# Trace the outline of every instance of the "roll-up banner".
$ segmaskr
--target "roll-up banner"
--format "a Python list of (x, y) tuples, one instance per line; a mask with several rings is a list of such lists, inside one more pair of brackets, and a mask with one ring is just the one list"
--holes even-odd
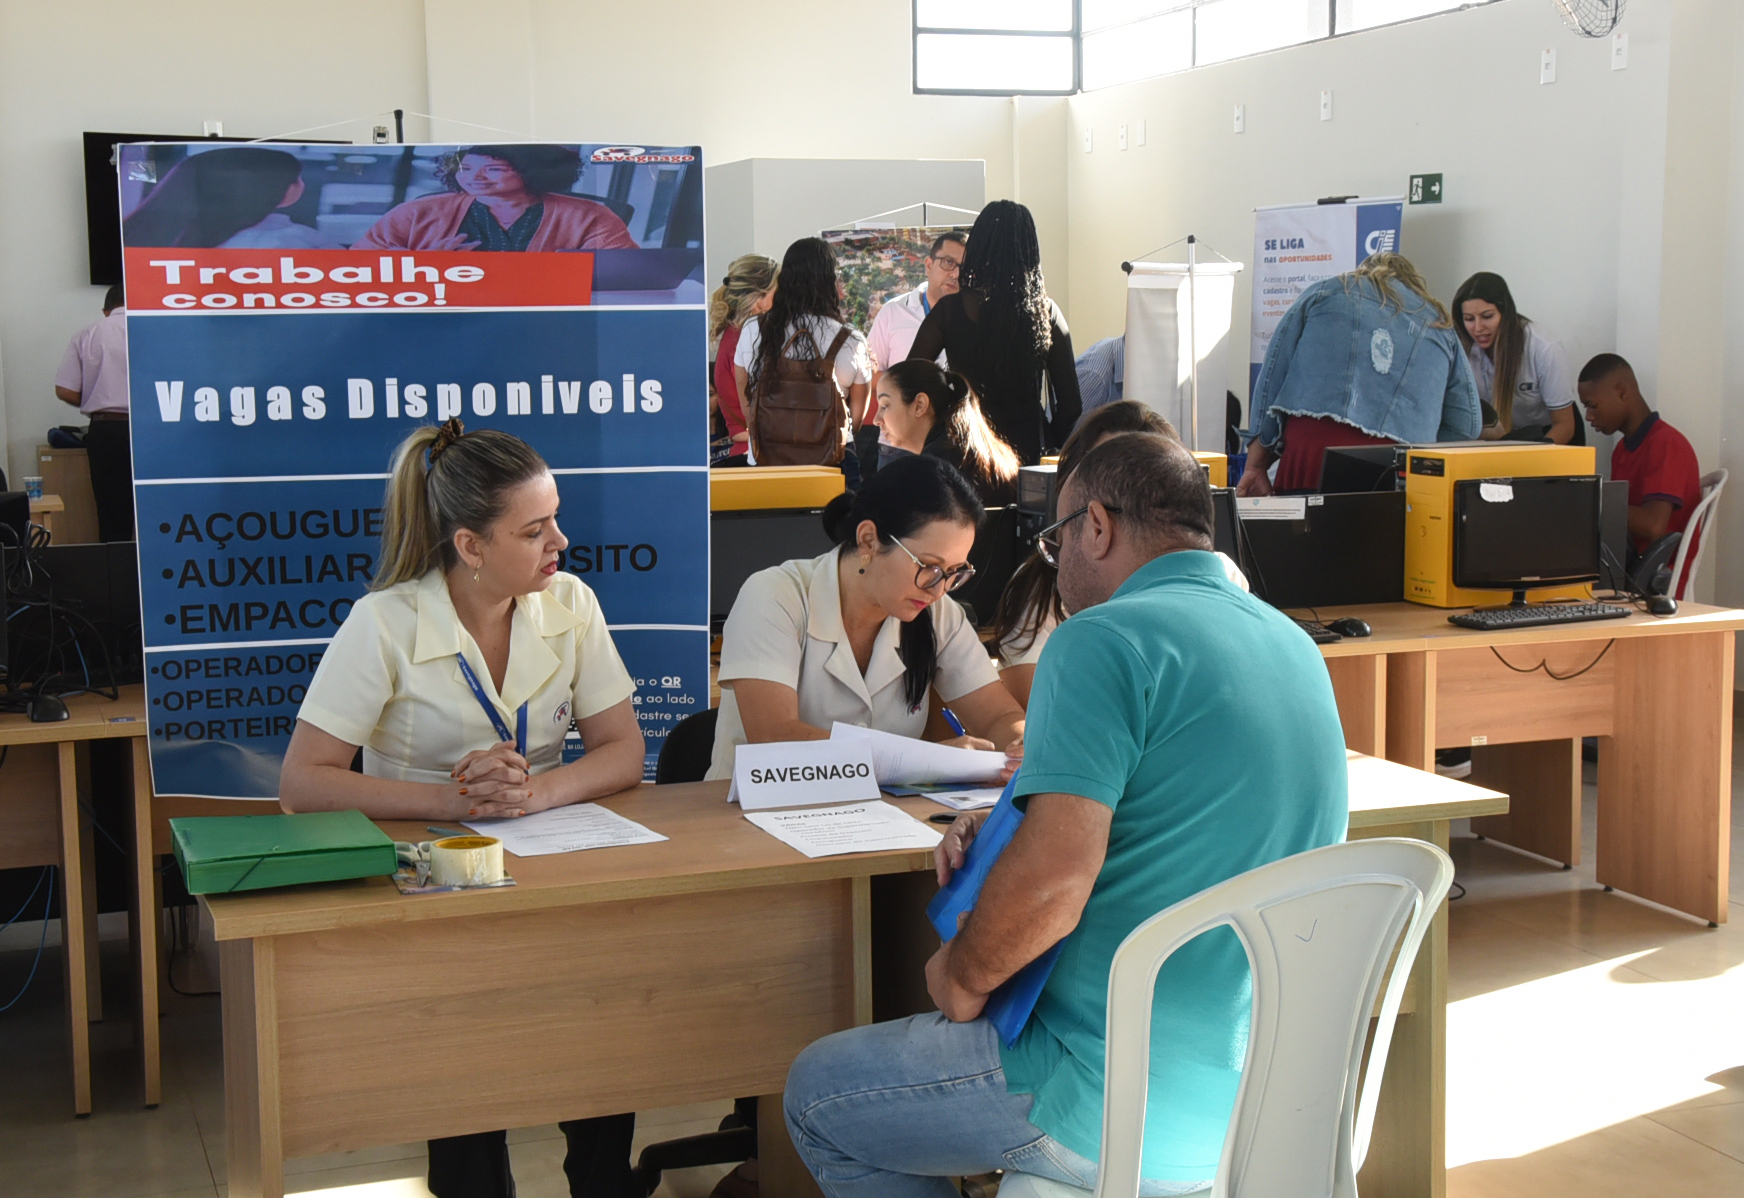
[[(1128, 277), (1123, 396), (1144, 402), (1172, 422), (1189, 448), (1221, 452), (1225, 449), (1226, 395), (1234, 367), (1230, 342), (1235, 276), (1244, 268), (1241, 263), (1219, 262), (1188, 264), (1133, 262)], [(1194, 407), (1194, 383), (1198, 388), (1197, 414)]]
[(554, 470), (569, 547), (564, 567), (596, 592), (635, 687), (649, 776), (667, 730), (708, 703), (708, 442), (701, 152), (697, 147), (550, 144), (243, 147), (156, 143), (121, 147), (133, 451), (153, 780), (158, 793), (271, 799), (304, 691), (337, 627), (374, 576), (390, 453), (414, 427), (459, 415), (468, 429), (499, 428), (530, 442)]
[(1404, 196), (1347, 199), (1336, 203), (1306, 203), (1256, 208), (1255, 243), (1250, 344), (1250, 396), (1272, 334), (1297, 297), (1315, 282), (1351, 270), (1372, 254), (1399, 250)]

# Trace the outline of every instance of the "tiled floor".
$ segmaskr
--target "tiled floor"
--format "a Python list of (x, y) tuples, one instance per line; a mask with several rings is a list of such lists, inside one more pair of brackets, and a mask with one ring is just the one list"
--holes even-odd
[[(1578, 1193), (1582, 1198), (1703, 1198), (1744, 1192), (1744, 836), (1733, 834), (1732, 921), (1718, 930), (1598, 889), (1592, 879), (1593, 829), (1589, 787), (1586, 866), (1567, 872), (1474, 838), (1455, 839), (1454, 854), (1468, 896), (1452, 905), (1452, 986), (1449, 1037), (1448, 1153), (1450, 1198), (1521, 1198)], [(0, 1021), (0, 1194), (88, 1198), (212, 1198), (225, 1193), (221, 1061), (216, 998), (166, 997), (164, 1103), (155, 1111), (142, 1110), (123, 995), (128, 991), (125, 943), (110, 941), (103, 956), (109, 1019), (93, 1028), (95, 1115), (72, 1119), (56, 950), (50, 949), (36, 984)], [(423, 1145), (409, 1144), (291, 1162), (290, 1190), (343, 1198), (423, 1198)], [(522, 1198), (562, 1198), (562, 1143), (554, 1126), (513, 1133), (515, 1173)], [(639, 1144), (712, 1128), (729, 1104), (642, 1113)], [(678, 1198), (706, 1196), (723, 1168), (670, 1174), (660, 1193)], [(0, 952), (0, 1004), (16, 991), (30, 965), (31, 951)], [(209, 959), (177, 963), (183, 989), (210, 987)], [(1735, 753), (1734, 795), (1744, 800), (1744, 753)]]

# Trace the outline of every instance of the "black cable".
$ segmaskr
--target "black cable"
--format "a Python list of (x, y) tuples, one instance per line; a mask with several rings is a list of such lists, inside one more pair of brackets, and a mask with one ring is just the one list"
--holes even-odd
[[(0, 1013), (10, 1010), (27, 992), (35, 977), (45, 949), (47, 930), (54, 897), (53, 879), (56, 867), (51, 865), (45, 867), (29, 897), (19, 911), (4, 927), (8, 928), (19, 919), (45, 878), (49, 881), (45, 897), (42, 921), (42, 929), (37, 950), (27, 977), (17, 993), (4, 1006), (0, 1006)], [(68, 951), (72, 951), (72, 946), (68, 946)]]
[(174, 978), (174, 966), (178, 952), (191, 956), (197, 943), (197, 914), (194, 919), (192, 932), (189, 926), (189, 911), (193, 909), (191, 903), (174, 908), (172, 915), (172, 941), (164, 976), (172, 991), (183, 997), (210, 997), (220, 995), (221, 990), (187, 991), (177, 985)]
[[(1464, 898), (1467, 892), (1465, 887), (1461, 884), (1457, 882), (1452, 882), (1448, 898), (1448, 902), (1457, 901)], [(1456, 890), (1459, 893), (1451, 893)]]
[(1613, 637), (1587, 665), (1576, 671), (1566, 674), (1557, 674), (1549, 669), (1546, 660), (1542, 660), (1533, 667), (1519, 667), (1506, 660), (1495, 646), (1489, 646), (1490, 651), (1505, 667), (1517, 673), (1528, 674), (1541, 671), (1553, 680), (1565, 681), (1580, 677), (1595, 667), (1609, 651), (1616, 641)]

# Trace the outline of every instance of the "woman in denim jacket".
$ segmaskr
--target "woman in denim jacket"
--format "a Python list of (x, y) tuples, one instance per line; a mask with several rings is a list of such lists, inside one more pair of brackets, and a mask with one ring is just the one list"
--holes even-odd
[[(1336, 446), (1476, 440), (1482, 428), (1479, 400), (1469, 364), (1446, 309), (1431, 294), (1415, 267), (1399, 254), (1383, 253), (1370, 256), (1356, 270), (1320, 281), (1304, 291), (1283, 318), (1270, 341), (1252, 398), (1247, 463), (1236, 489), (1239, 496), (1317, 489), (1325, 449)], [(1274, 460), (1279, 463), (1275, 483), (1266, 473)]]

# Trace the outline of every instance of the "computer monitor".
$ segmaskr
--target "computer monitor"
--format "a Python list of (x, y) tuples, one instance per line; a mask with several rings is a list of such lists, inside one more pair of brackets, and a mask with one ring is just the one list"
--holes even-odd
[(1456, 587), (1513, 591), (1515, 603), (1523, 603), (1529, 589), (1595, 581), (1600, 577), (1602, 482), (1596, 475), (1465, 479), (1454, 485), (1453, 576)]

